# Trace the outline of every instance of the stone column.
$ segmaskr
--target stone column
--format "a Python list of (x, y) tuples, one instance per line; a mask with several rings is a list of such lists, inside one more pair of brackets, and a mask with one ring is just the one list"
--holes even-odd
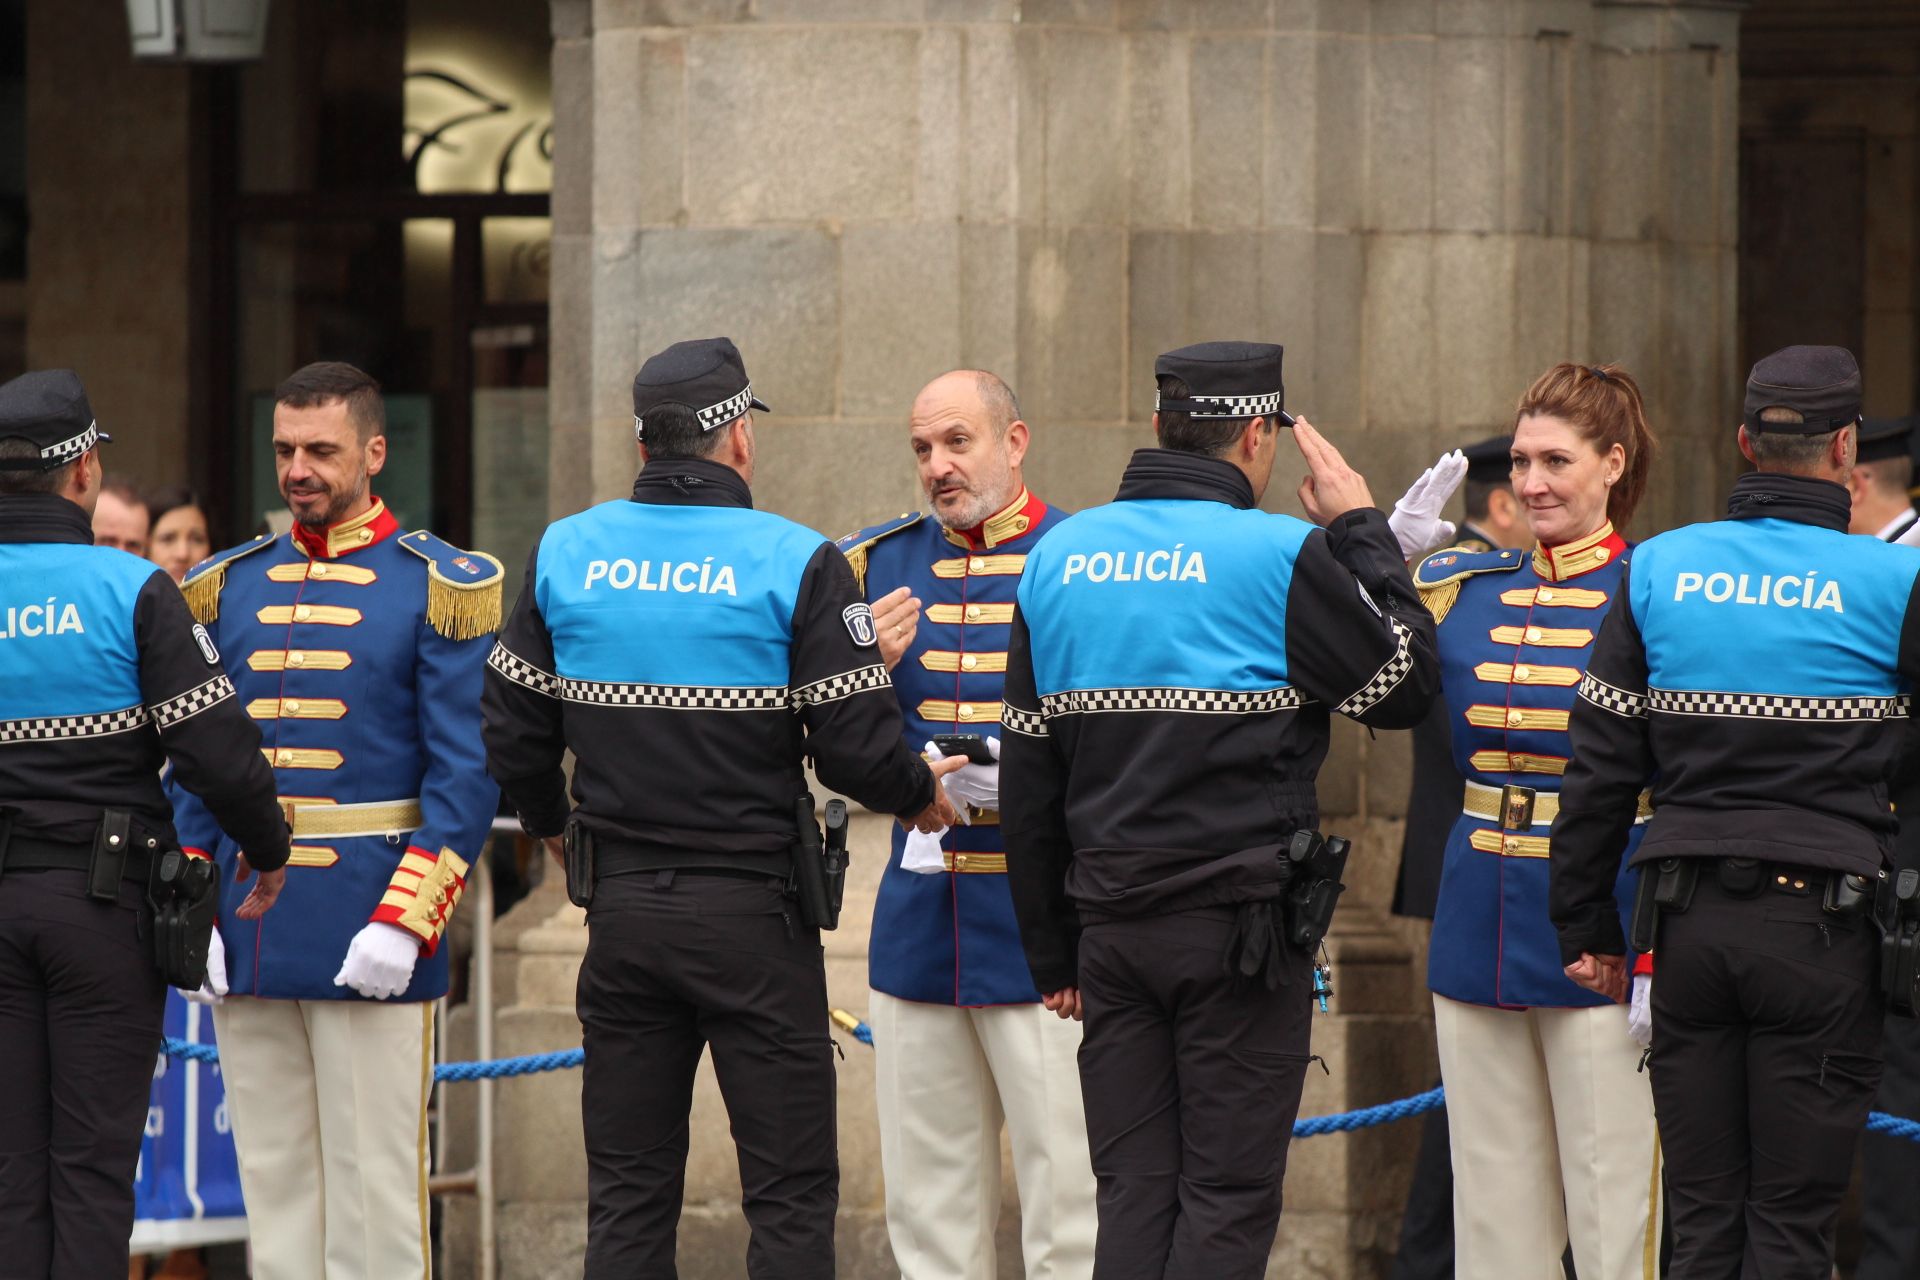
[[(980, 364), (1008, 377), (1036, 433), (1029, 478), (1043, 496), (1070, 508), (1105, 501), (1130, 450), (1150, 440), (1151, 359), (1173, 345), (1236, 336), (1284, 342), (1290, 406), (1321, 425), (1367, 472), (1383, 507), (1441, 450), (1507, 424), (1519, 392), (1557, 359), (1621, 360), (1641, 378), (1664, 447), (1637, 535), (1713, 512), (1730, 471), (1729, 426), (1744, 370), (1734, 366), (1736, 10), (1734, 5), (1640, 0), (554, 0), (556, 153), (553, 375), (554, 514), (624, 492), (634, 469), (628, 385), (643, 356), (675, 339), (726, 332), (742, 344), (757, 389), (779, 412), (761, 416), (758, 502), (832, 533), (917, 505), (903, 418), (924, 381), (956, 365)], [(1321, 780), (1328, 828), (1359, 836), (1335, 938), (1335, 1013), (1315, 1028), (1330, 1074), (1314, 1071), (1302, 1113), (1381, 1102), (1428, 1087), (1434, 1075), (1419, 932), (1387, 916), (1408, 776), (1401, 735), (1374, 735), (1343, 723)], [(1315, 1139), (1294, 1148), (1273, 1275), (1380, 1275), (1393, 1244), (1414, 1126)], [(843, 1067), (841, 1248), (845, 1275), (887, 1274), (864, 1047)], [(722, 1264), (689, 1256), (740, 1221), (726, 1191), (731, 1149), (714, 1110), (702, 1110), (689, 1186), (688, 1265), (722, 1267), (738, 1263), (730, 1244)], [(864, 916), (855, 910), (829, 950), (835, 1001), (863, 1009)], [(1293, 511), (1300, 468), (1284, 449), (1267, 505)], [(550, 1146), (578, 1118), (560, 1113), (526, 1130)], [(868, 828), (863, 875), (885, 848)]]

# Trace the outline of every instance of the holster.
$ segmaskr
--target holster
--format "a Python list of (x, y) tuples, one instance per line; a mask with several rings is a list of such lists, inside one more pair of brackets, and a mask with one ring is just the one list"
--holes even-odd
[(1291, 872), (1284, 902), (1286, 943), (1309, 954), (1318, 950), (1329, 928), (1340, 895), (1345, 887), (1341, 880), (1351, 847), (1349, 841), (1340, 836), (1325, 836), (1314, 830), (1295, 831), (1286, 853)]
[(1685, 912), (1690, 906), (1697, 884), (1699, 865), (1698, 859), (1666, 858), (1642, 867), (1636, 891), (1630, 923), (1630, 946), (1640, 954), (1653, 953), (1657, 944), (1659, 920), (1663, 914)]
[(1882, 940), (1880, 978), (1883, 996), (1890, 1012), (1914, 1017), (1916, 1008), (1916, 981), (1920, 979), (1920, 870), (1904, 869), (1891, 879), (1883, 877), (1878, 881), (1873, 916)]
[(109, 902), (117, 902), (120, 882), (124, 876), (132, 839), (132, 818), (130, 812), (110, 809), (104, 811), (97, 829), (87, 871), (87, 894), (94, 899)]
[(151, 934), (155, 963), (168, 984), (191, 992), (199, 989), (205, 983), (207, 962), (219, 899), (219, 873), (217, 865), (207, 859), (191, 858), (179, 850), (167, 850), (152, 860), (146, 893), (152, 914)]
[(563, 831), (563, 857), (567, 896), (574, 905), (583, 908), (589, 907), (594, 894), (596, 875), (596, 837), (594, 832), (575, 817), (570, 817)]
[[(811, 793), (806, 793), (795, 800), (796, 840), (792, 850), (791, 891), (798, 906), (801, 922), (808, 927), (823, 930), (837, 929), (841, 901), (830, 884), (826, 846), (815, 818), (815, 802)], [(842, 831), (840, 838), (844, 841), (844, 805), (841, 805)], [(845, 866), (843, 857), (838, 878), (843, 882)]]

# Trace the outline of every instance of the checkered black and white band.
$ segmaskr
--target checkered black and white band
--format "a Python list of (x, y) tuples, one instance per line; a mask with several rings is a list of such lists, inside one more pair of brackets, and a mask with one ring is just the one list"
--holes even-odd
[[(1271, 393), (1237, 396), (1213, 396), (1193, 394), (1171, 403), (1200, 405), (1204, 407), (1185, 410), (1192, 419), (1235, 419), (1274, 415), (1281, 409), (1283, 395), (1281, 391)], [(1161, 397), (1156, 393), (1156, 411), (1161, 407)]]
[(148, 723), (149, 716), (146, 707), (137, 706), (111, 712), (86, 715), (0, 721), (0, 745), (105, 736), (137, 729)]
[(227, 676), (222, 674), (196, 687), (151, 707), (151, 715), (157, 727), (164, 730), (189, 719), (207, 709), (236, 696), (235, 688)]
[(572, 702), (606, 706), (709, 711), (756, 711), (785, 710), (789, 702), (786, 686), (768, 687), (686, 686), (642, 683), (596, 682), (562, 678), (560, 698)]
[(874, 664), (803, 686), (793, 691), (792, 702), (796, 708), (834, 702), (866, 691), (891, 688), (891, 681), (884, 664)]
[(1396, 645), (1395, 652), (1369, 680), (1336, 708), (1343, 715), (1358, 717), (1390, 695), (1404, 680), (1413, 667), (1410, 650), (1411, 631), (1394, 617), (1388, 619)]
[(1665, 714), (1724, 717), (1785, 719), (1808, 721), (1868, 721), (1906, 718), (1909, 713), (1909, 696), (1807, 697), (1702, 691), (1650, 690), (1648, 700), (1651, 711)]
[(1048, 737), (1048, 728), (1044, 715), (1026, 710), (1009, 703), (1003, 703), (1001, 721), (1003, 728), (1030, 737)]
[(1639, 718), (1648, 715), (1649, 700), (1647, 696), (1621, 689), (1588, 673), (1584, 675), (1577, 689), (1578, 696), (1600, 708), (1626, 718)]
[(526, 662), (497, 641), (488, 658), (488, 666), (508, 679), (549, 697), (560, 697), (560, 682), (557, 676)]
[(1044, 717), (1049, 719), (1063, 715), (1135, 712), (1171, 712), (1239, 715), (1268, 713), (1298, 708), (1306, 703), (1304, 695), (1291, 685), (1256, 691), (1235, 691), (1166, 687), (1145, 687), (1074, 690), (1041, 696)]
[(728, 423), (747, 411), (753, 398), (750, 383), (739, 392), (717, 404), (696, 411), (703, 430), (710, 430)]
[(49, 468), (67, 463), (79, 457), (97, 443), (99, 436), (96, 419), (83, 431), (68, 439), (42, 449), (40, 453), (44, 464)]

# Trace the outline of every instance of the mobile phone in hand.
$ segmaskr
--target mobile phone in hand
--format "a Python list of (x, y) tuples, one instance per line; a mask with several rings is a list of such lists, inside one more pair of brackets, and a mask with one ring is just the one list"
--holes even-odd
[(977, 734), (936, 734), (931, 741), (946, 756), (963, 756), (971, 762), (978, 764), (993, 764), (993, 758), (984, 738)]

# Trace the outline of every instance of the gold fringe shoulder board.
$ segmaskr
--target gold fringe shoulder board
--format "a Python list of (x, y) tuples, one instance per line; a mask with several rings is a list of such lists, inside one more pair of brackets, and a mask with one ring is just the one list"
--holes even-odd
[(836, 545), (845, 555), (853, 570), (858, 588), (864, 596), (866, 589), (866, 576), (868, 552), (872, 546), (887, 537), (911, 527), (923, 518), (923, 513), (902, 513), (899, 517), (846, 535), (836, 540)]
[(1443, 620), (1457, 598), (1463, 581), (1476, 574), (1513, 571), (1526, 562), (1526, 555), (1518, 550), (1474, 551), (1463, 548), (1450, 548), (1430, 554), (1417, 564), (1411, 576), (1437, 626)]
[(223, 589), (227, 568), (231, 563), (273, 544), (277, 535), (263, 534), (246, 544), (215, 554), (194, 567), (182, 579), (181, 589), (190, 611), (198, 622), (205, 624), (218, 619), (220, 596)]
[(427, 591), (427, 623), (438, 633), (452, 640), (467, 640), (487, 635), (497, 630), (501, 622), (504, 569), (497, 559), (482, 552), (461, 550), (423, 529), (398, 537), (398, 544), (427, 562), (429, 573)]

